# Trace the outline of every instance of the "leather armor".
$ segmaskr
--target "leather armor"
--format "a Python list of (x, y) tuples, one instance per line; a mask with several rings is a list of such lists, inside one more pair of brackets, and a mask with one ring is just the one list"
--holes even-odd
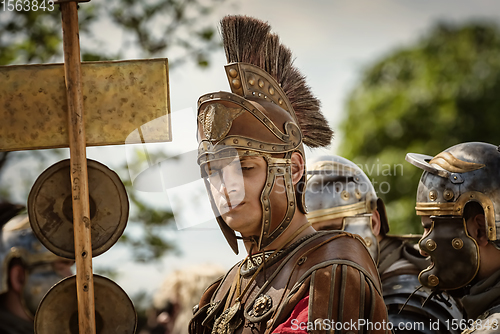
[[(359, 319), (364, 319), (368, 322), (380, 324), (386, 322), (387, 316), (381, 293), (381, 287), (376, 267), (368, 251), (358, 236), (339, 231), (322, 231), (305, 237), (299, 240), (273, 258), (268, 258), (269, 267), (259, 273), (253, 282), (249, 292), (242, 301), (242, 307), (233, 317), (237, 324), (234, 333), (270, 333), (280, 324), (286, 321), (299, 301), (309, 295), (308, 322), (322, 321), (326, 319), (338, 322), (352, 322), (357, 323)], [(252, 275), (245, 264), (235, 265), (221, 280), (216, 282), (208, 288), (202, 297), (189, 329), (189, 334), (228, 333), (221, 326), (214, 328), (214, 324), (220, 324), (223, 310), (229, 297), (232, 283), (239, 270), (241, 270), (240, 285), (244, 288)], [(386, 333), (385, 329), (371, 333)], [(233, 305), (233, 300), (227, 305)]]

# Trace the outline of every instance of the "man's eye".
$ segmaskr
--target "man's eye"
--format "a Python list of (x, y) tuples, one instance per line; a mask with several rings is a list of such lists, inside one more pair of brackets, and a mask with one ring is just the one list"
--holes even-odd
[(253, 169), (254, 167), (247, 166), (243, 166), (242, 165), (241, 170), (246, 171)]

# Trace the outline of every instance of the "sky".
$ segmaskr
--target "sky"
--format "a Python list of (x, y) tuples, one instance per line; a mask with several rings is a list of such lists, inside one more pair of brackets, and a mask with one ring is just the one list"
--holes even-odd
[[(329, 150), (307, 151), (308, 157), (326, 153), (335, 153), (341, 142), (342, 134), (338, 128), (345, 115), (345, 102), (349, 93), (358, 82), (363, 69), (398, 48), (409, 46), (416, 41), (438, 21), (465, 22), (475, 19), (486, 19), (500, 22), (500, 2), (493, 0), (477, 0), (473, 1), (457, 0), (297, 0), (255, 0), (251, 1), (235, 0), (213, 12), (208, 21), (215, 26), (225, 14), (245, 14), (269, 22), (273, 30), (293, 52), (296, 66), (306, 75), (308, 83), (314, 93), (322, 102), (322, 110), (335, 132), (334, 142)], [(245, 255), (240, 244), (240, 255), (234, 255), (213, 220), (209, 222), (210, 214), (199, 206), (185, 211), (182, 221), (195, 222), (191, 224), (178, 222), (177, 229), (167, 232), (169, 239), (175, 241), (179, 251), (166, 257), (159, 263), (139, 265), (130, 261), (126, 250), (118, 246), (94, 259), (94, 266), (118, 266), (119, 275), (116, 281), (130, 296), (142, 290), (153, 294), (168, 273), (181, 268), (206, 263), (218, 264), (228, 269)], [(169, 75), (173, 134), (174, 142), (162, 145), (151, 145), (148, 149), (182, 153), (196, 149), (195, 133), (196, 99), (205, 93), (229, 89), (224, 73), (225, 58), (222, 49), (212, 55), (210, 68), (203, 70), (190, 63), (171, 71)], [(118, 160), (127, 158), (131, 151), (124, 146), (88, 148), (88, 156), (110, 166)], [(160, 206), (173, 205), (168, 199), (181, 197), (179, 193), (191, 194), (200, 189), (183, 188), (174, 195), (165, 192), (147, 193), (141, 192), (141, 196)], [(110, 46), (126, 37), (109, 22), (102, 22), (95, 28), (109, 40)], [(125, 59), (136, 58), (135, 53), (131, 50), (125, 54)]]

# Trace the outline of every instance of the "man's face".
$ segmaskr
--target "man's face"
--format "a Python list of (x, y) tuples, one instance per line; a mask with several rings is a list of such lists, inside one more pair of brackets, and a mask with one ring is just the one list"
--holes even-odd
[(245, 236), (260, 235), (262, 220), (262, 209), (260, 197), (266, 181), (267, 171), (267, 162), (261, 157), (243, 157), (241, 158), (229, 158), (213, 161), (206, 164), (205, 171), (209, 178), (211, 187), (211, 192), (218, 210), (222, 217), (229, 227)]

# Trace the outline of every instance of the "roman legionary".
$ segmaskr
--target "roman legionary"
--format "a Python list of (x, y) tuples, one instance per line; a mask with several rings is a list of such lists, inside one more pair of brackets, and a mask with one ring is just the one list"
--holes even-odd
[(360, 237), (341, 231), (316, 232), (307, 220), (304, 193), (306, 178), (304, 144), (310, 147), (329, 146), (333, 133), (319, 110), (319, 102), (312, 94), (306, 84), (304, 76), (293, 66), (291, 53), (270, 30), (269, 25), (253, 18), (238, 16), (227, 16), (221, 21), (221, 30), (228, 64), (225, 68), (232, 92), (216, 92), (203, 95), (198, 102), (198, 131), (199, 145), (198, 160), (219, 226), (234, 252), (238, 253), (237, 239), (242, 239), (248, 255), (244, 260), (237, 264), (220, 280), (208, 287), (197, 306), (189, 329), (190, 333), (315, 333), (338, 329), (342, 331), (381, 333), (387, 332), (387, 313), (383, 302), (380, 283), (374, 262)]
[(435, 291), (451, 291), (460, 296), (468, 321), (458, 322), (463, 333), (499, 333), (500, 327), (500, 147), (488, 143), (476, 142), (468, 142), (455, 145), (434, 156), (410, 153), (406, 157), (407, 161), (423, 170), (417, 191), (416, 212), (420, 217), (424, 230), (424, 235), (419, 243), (422, 254), (431, 257), (432, 265), (419, 274), (419, 280), (425, 286)]
[(306, 192), (306, 202), (309, 212), (307, 216), (316, 230), (344, 230), (361, 236), (375, 261), (381, 278), (383, 295), (387, 307), (389, 320), (397, 333), (399, 329), (412, 329), (412, 333), (446, 333), (459, 334), (460, 330), (449, 325), (453, 321), (460, 321), (463, 317), (459, 302), (445, 292), (434, 294), (430, 288), (420, 286), (417, 275), (431, 264), (429, 259), (420, 255), (416, 246), (417, 237), (410, 235), (389, 235), (389, 225), (384, 203), (378, 196), (369, 178), (355, 163), (342, 157), (333, 155), (318, 157), (308, 171), (309, 177)]
[[(8, 204), (2, 203), (0, 207), (0, 334), (29, 334), (34, 332), (33, 320), (40, 302), (45, 294), (51, 287), (62, 279), (72, 274), (71, 269), (73, 262), (55, 255), (45, 248), (35, 236), (30, 226), (28, 216), (24, 213), (17, 215), (22, 207), (13, 205), (8, 210)], [(17, 208), (19, 210), (11, 210)]]

